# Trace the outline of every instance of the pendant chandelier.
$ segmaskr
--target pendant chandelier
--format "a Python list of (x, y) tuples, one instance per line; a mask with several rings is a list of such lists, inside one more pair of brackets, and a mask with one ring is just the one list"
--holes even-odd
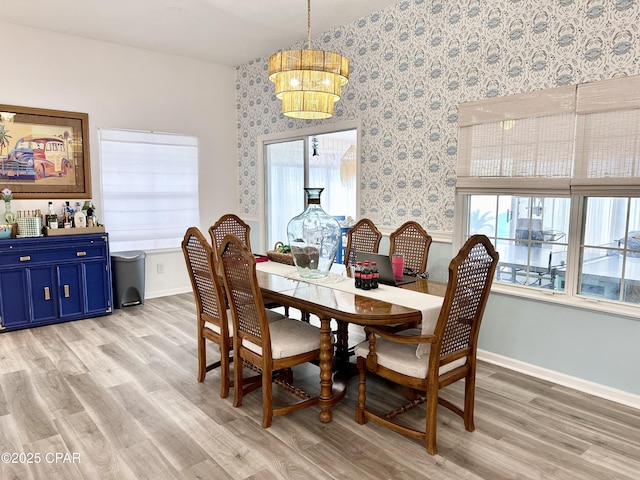
[(304, 119), (321, 119), (330, 118), (334, 111), (334, 103), (340, 99), (342, 86), (348, 82), (349, 72), (349, 60), (340, 54), (318, 50), (311, 50), (311, 0), (308, 0), (308, 34), (306, 50), (291, 50), (274, 53), (269, 59), (268, 64), (269, 79), (275, 84), (275, 96), (282, 101), (282, 111), (285, 116)]

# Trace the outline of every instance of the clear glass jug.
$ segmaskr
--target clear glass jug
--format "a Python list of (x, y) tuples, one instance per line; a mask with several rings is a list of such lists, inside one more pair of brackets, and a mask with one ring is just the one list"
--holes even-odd
[(294, 261), (300, 275), (305, 278), (321, 278), (327, 276), (334, 260), (338, 247), (341, 230), (340, 225), (336, 219), (325, 212), (320, 205), (320, 197), (324, 188), (305, 188), (307, 199), (307, 206), (304, 212), (290, 220), (287, 227), (287, 234)]

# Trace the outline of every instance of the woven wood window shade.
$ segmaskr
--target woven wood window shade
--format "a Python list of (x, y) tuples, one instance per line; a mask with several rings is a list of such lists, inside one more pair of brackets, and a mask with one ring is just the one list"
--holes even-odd
[(462, 104), (459, 108), (459, 147), (457, 188), (459, 192), (508, 193), (529, 193), (568, 194), (574, 166), (575, 120), (575, 86), (571, 86)]
[(466, 103), (459, 106), (459, 146), (457, 190), (461, 193), (543, 194), (624, 195), (640, 195), (640, 75), (498, 98)]
[(640, 76), (633, 76), (580, 85), (577, 94), (577, 137), (576, 156), (578, 168), (572, 181), (572, 191), (587, 195), (640, 195)]

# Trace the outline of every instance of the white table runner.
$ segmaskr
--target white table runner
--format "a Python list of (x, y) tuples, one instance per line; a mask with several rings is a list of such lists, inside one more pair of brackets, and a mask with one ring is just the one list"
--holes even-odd
[(257, 263), (257, 271), (279, 275), (291, 279), (324, 286), (338, 290), (376, 299), (422, 311), (422, 330), (423, 334), (433, 333), (443, 301), (442, 297), (392, 286), (380, 285), (378, 289), (370, 290), (355, 289), (354, 279), (348, 277), (344, 274), (331, 273), (325, 278), (314, 279), (302, 278), (298, 272), (297, 267), (270, 261)]

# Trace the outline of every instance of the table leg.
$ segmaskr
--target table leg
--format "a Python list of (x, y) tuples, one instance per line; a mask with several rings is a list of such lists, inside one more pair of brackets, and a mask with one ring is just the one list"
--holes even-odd
[(338, 328), (337, 332), (336, 347), (336, 361), (339, 366), (346, 364), (349, 360), (348, 341), (348, 326), (347, 322), (338, 320), (337, 323)]
[(327, 423), (332, 420), (332, 414), (331, 410), (332, 406), (332, 368), (333, 346), (331, 342), (331, 319), (321, 317), (320, 320), (321, 325), (320, 330), (320, 386), (319, 405), (321, 410), (320, 415), (320, 422)]

